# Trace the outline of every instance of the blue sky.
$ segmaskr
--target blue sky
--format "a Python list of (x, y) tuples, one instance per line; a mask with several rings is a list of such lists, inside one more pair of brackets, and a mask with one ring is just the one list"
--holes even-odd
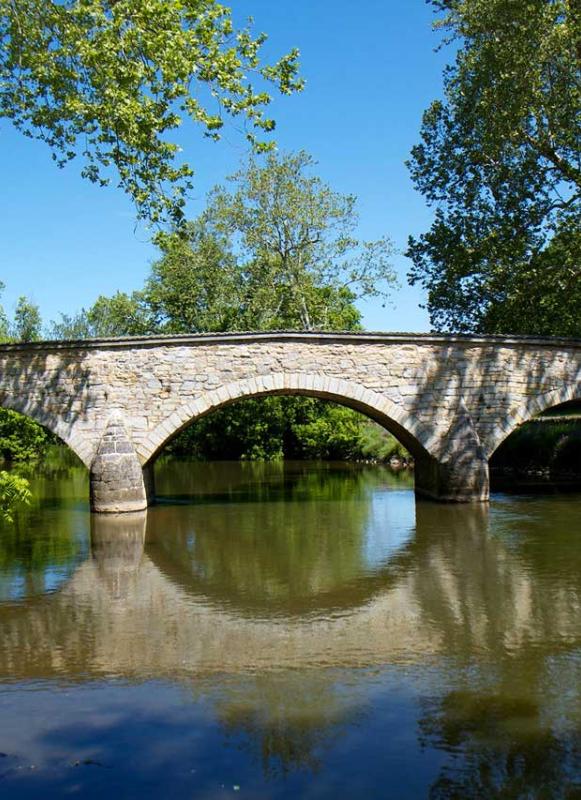
[[(450, 53), (433, 52), (439, 38), (432, 30), (433, 12), (423, 0), (369, 0), (361, 7), (350, 0), (230, 0), (238, 23), (252, 15), (255, 30), (269, 33), (264, 55), (272, 59), (294, 46), (301, 48), (302, 73), (308, 82), (305, 91), (296, 97), (275, 99), (271, 110), (277, 121), (276, 143), (284, 150), (306, 149), (318, 162), (318, 173), (336, 190), (355, 194), (359, 197), (360, 235), (370, 240), (388, 234), (403, 251), (409, 234), (424, 231), (432, 218), (421, 196), (414, 191), (404, 162), (417, 139), (422, 112), (441, 92), (443, 64)], [(6, 285), (2, 303), (10, 314), (19, 295), (26, 294), (39, 304), (45, 321), (92, 304), (98, 295), (140, 288), (156, 253), (143, 226), (136, 227), (133, 206), (119, 189), (95, 187), (79, 177), (80, 165), (74, 162), (61, 171), (54, 165), (45, 144), (26, 140), (5, 121), (0, 122), (0, 174), (4, 177), (0, 200), (0, 278)], [(220, 143), (211, 143), (191, 126), (181, 141), (187, 158), (196, 170), (195, 187), (187, 209), (192, 216), (202, 210), (207, 190), (233, 172), (248, 151), (242, 136), (230, 128)], [(393, 308), (374, 301), (362, 305), (365, 326), (372, 330), (429, 330), (427, 314), (419, 306), (423, 299), (420, 289), (406, 285), (409, 262), (400, 255), (393, 260), (403, 287), (392, 295)]]

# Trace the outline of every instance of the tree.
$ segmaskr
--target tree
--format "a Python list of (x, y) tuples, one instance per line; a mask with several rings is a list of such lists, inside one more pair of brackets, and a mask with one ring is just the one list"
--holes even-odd
[(298, 73), (298, 52), (294, 49), (274, 64), (261, 64), (260, 53), (266, 35), (253, 36), (249, 28), (235, 30), (230, 9), (213, 0), (0, 0), (0, 116), (9, 119), (24, 135), (47, 142), (59, 167), (79, 156), (83, 159), (82, 175), (97, 184), (107, 184), (116, 171), (119, 184), (134, 201), (139, 217), (154, 222), (182, 219), (185, 196), (193, 174), (190, 164), (179, 160), (180, 148), (172, 136), (185, 119), (200, 125), (210, 139), (219, 139), (225, 116), (239, 117), (250, 126), (246, 136), (258, 150), (268, 147), (260, 136), (270, 133), (276, 124), (264, 112), (271, 98), (263, 88), (255, 88), (254, 79), (287, 95), (303, 88)]
[(159, 232), (155, 238), (161, 257), (153, 264), (144, 288), (129, 295), (119, 292), (111, 298), (100, 297), (90, 309), (52, 323), (53, 338), (77, 338), (164, 333), (179, 333), (281, 328), (354, 330), (360, 326), (360, 314), (355, 305), (357, 298), (387, 295), (397, 279), (389, 260), (394, 248), (386, 236), (375, 242), (361, 242), (353, 236), (357, 221), (354, 196), (335, 193), (319, 178), (308, 174), (315, 162), (303, 152), (281, 156), (271, 155), (262, 167), (253, 160), (231, 179), (235, 188), (232, 193), (219, 186), (210, 194), (208, 208), (198, 219), (188, 222), (171, 232)]
[(49, 445), (57, 439), (32, 419), (11, 409), (0, 408), (0, 457), (3, 461), (16, 462), (31, 461), (44, 456)]
[(389, 260), (395, 251), (387, 236), (375, 242), (362, 242), (353, 236), (357, 225), (356, 197), (335, 192), (318, 177), (310, 174), (315, 163), (306, 152), (282, 155), (270, 154), (263, 167), (254, 160), (230, 179), (233, 191), (218, 186), (212, 193), (205, 218), (215, 230), (231, 238), (245, 264), (245, 304), (249, 321), (258, 329), (271, 329), (273, 320), (283, 320), (287, 327), (309, 329), (330, 327), (329, 302), (341, 297), (349, 302), (372, 296), (386, 296), (397, 280)]
[(13, 517), (14, 513), (17, 508), (30, 503), (31, 495), (29, 487), (29, 482), (23, 477), (0, 470), (0, 518), (9, 523), (13, 523)]
[(113, 297), (99, 296), (92, 307), (88, 310), (83, 309), (74, 315), (61, 314), (61, 321), (52, 321), (50, 329), (50, 335), (52, 339), (69, 340), (92, 338), (101, 338), (148, 334), (156, 332), (148, 309), (144, 306), (142, 293), (134, 292), (130, 295), (118, 291)]
[(112, 298), (100, 296), (87, 314), (88, 323), (95, 336), (102, 337), (113, 337), (127, 335), (142, 335), (153, 332), (148, 311), (143, 306), (142, 296), (140, 292), (134, 292), (130, 295), (118, 291)]
[(444, 72), (445, 100), (433, 102), (424, 115), (420, 143), (413, 150), (409, 164), (414, 184), (435, 207), (435, 219), (429, 231), (409, 242), (408, 254), (412, 260), (411, 283), (420, 283), (428, 292), (428, 307), (434, 328), (482, 332), (581, 335), (581, 9), (577, 0), (434, 0), (433, 4), (441, 14), (436, 26), (458, 44), (455, 63)]
[(41, 337), (42, 325), (42, 321), (38, 305), (34, 303), (23, 295), (18, 300), (12, 326), (12, 336), (16, 341), (27, 342), (38, 341)]
[(173, 333), (240, 330), (242, 269), (234, 256), (227, 237), (213, 233), (201, 219), (186, 224), (179, 234), (161, 234), (156, 240), (162, 254), (161, 258), (154, 263), (143, 293), (143, 299), (152, 319), (152, 324), (158, 332)]
[[(178, 233), (161, 234), (156, 239), (163, 255), (154, 265), (141, 296), (155, 330), (168, 333), (216, 331), (261, 330), (302, 327), (300, 308), (293, 302), (294, 294), (277, 279), (279, 268), (274, 258), (264, 257), (261, 263), (249, 263), (234, 254), (233, 244), (226, 235), (209, 224), (208, 215), (187, 224)], [(355, 296), (347, 287), (328, 285), (319, 287), (305, 267), (306, 274), (301, 276), (310, 318), (317, 328), (351, 330), (359, 328), (360, 314), (354, 304)]]
[(83, 308), (78, 312), (72, 315), (61, 312), (59, 321), (52, 320), (50, 324), (48, 334), (49, 338), (64, 341), (70, 340), (71, 341), (93, 338), (93, 334), (87, 316), (87, 311)]
[[(0, 303), (0, 342), (8, 341), (9, 337), (9, 326), (8, 319), (5, 312), (4, 308)], [(0, 283), (0, 296), (4, 290), (5, 285), (1, 280)]]
[[(32, 419), (17, 412), (6, 408), (0, 408), (0, 458), (5, 461), (16, 462), (29, 461), (42, 457), (46, 452), (49, 445), (54, 442), (56, 438)], [(31, 342), (41, 339), (42, 321), (38, 305), (34, 303), (25, 296), (18, 298), (13, 320), (8, 326), (8, 340), (19, 342)]]
[[(46, 438), (44, 430), (31, 420), (15, 412), (0, 407), (0, 454), (2, 459), (17, 460), (33, 457), (44, 448)], [(28, 481), (23, 477), (10, 473), (5, 470), (0, 470), (0, 519), (12, 524), (14, 513), (18, 507), (29, 504), (31, 496)], [(6, 341), (10, 339), (9, 324), (4, 309), (0, 305), (0, 341)], [(25, 298), (20, 298), (19, 305), (28, 303)], [(0, 294), (4, 288), (4, 284), (0, 281)]]

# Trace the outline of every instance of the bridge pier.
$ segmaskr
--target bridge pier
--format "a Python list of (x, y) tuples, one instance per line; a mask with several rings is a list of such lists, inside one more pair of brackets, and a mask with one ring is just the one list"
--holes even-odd
[(90, 468), (90, 494), (92, 511), (102, 513), (121, 513), (141, 511), (147, 508), (150, 494), (153, 489), (150, 470), (145, 474), (122, 420), (118, 417), (114, 417), (109, 421)]
[(478, 458), (478, 454), (474, 453), (472, 458), (464, 458), (439, 462), (434, 459), (415, 461), (415, 490), (418, 495), (442, 502), (454, 502), (458, 503), (477, 502), (485, 502), (489, 500), (489, 472), (487, 460)]
[(443, 502), (484, 502), (489, 500), (490, 491), (489, 466), (472, 419), (461, 400), (456, 416), (442, 445), (439, 458), (427, 456), (416, 461), (415, 472), (416, 493)]

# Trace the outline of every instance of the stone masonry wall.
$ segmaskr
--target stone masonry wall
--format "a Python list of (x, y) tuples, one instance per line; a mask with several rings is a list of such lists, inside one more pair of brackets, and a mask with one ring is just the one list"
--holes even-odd
[[(521, 422), (549, 406), (581, 396), (581, 341), (382, 334), (278, 334), (274, 333), (94, 341), (69, 344), (44, 343), (0, 346), (0, 405), (24, 412), (58, 434), (90, 467), (111, 418), (120, 420), (141, 465), (149, 461), (178, 430), (197, 416), (240, 397), (272, 393), (302, 393), (331, 398), (362, 410), (396, 433), (416, 457), (450, 464), (460, 457), (458, 441), (480, 447), (482, 459), (487, 459), (505, 436)], [(460, 418), (463, 436), (456, 436)]]

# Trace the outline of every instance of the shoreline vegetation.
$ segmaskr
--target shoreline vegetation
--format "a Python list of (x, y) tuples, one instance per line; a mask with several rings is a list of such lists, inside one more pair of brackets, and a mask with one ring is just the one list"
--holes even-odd
[(581, 482), (581, 403), (565, 404), (561, 409), (557, 408), (527, 422), (510, 435), (491, 458), (491, 480), (498, 489), (522, 488), (528, 490), (545, 490), (549, 487), (580, 489)]

